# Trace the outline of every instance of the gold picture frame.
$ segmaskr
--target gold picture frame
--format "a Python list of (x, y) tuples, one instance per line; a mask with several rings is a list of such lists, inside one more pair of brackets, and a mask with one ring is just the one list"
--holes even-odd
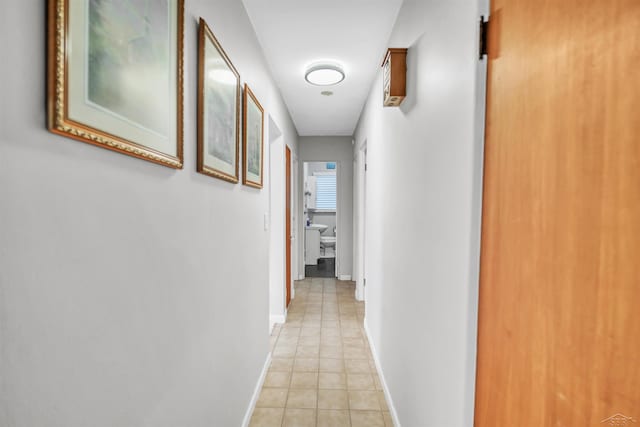
[(252, 187), (260, 189), (263, 187), (264, 141), (264, 111), (261, 105), (247, 84), (245, 82), (244, 89), (243, 118), (243, 184)]
[(240, 112), (241, 94), (240, 76), (204, 19), (200, 18), (199, 23), (198, 72), (198, 113), (197, 172), (233, 183), (239, 183)]
[(135, 0), (124, 6), (84, 0), (48, 0), (48, 129), (54, 133), (172, 168), (183, 168), (183, 66), (184, 0), (165, 0), (166, 8), (145, 8)]

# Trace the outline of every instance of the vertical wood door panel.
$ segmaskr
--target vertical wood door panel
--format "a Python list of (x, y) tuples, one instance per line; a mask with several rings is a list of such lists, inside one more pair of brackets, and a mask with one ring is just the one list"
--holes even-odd
[(482, 239), (475, 426), (582, 427), (613, 425), (606, 419), (618, 413), (637, 420), (626, 425), (640, 425), (640, 0), (493, 0), (492, 15), (500, 18), (490, 24)]

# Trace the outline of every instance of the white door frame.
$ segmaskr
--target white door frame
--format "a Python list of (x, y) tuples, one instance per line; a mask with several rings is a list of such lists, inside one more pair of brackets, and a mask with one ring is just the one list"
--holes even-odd
[(365, 300), (366, 296), (365, 288), (366, 270), (365, 256), (366, 250), (366, 182), (367, 142), (366, 140), (358, 147), (357, 156), (357, 181), (356, 220), (356, 228), (357, 238), (355, 242), (356, 250), (356, 256), (355, 261), (356, 269), (356, 291), (355, 298), (360, 301)]
[(299, 187), (298, 176), (298, 158), (296, 153), (291, 149), (291, 162), (292, 160), (290, 177), (291, 193), (290, 198), (291, 214), (291, 235), (288, 244), (291, 244), (291, 278), (292, 282), (291, 287), (291, 299), (295, 298), (294, 282), (299, 278), (298, 265), (298, 259), (299, 253), (298, 248), (299, 244), (298, 221), (298, 212), (297, 207), (299, 202), (298, 185)]

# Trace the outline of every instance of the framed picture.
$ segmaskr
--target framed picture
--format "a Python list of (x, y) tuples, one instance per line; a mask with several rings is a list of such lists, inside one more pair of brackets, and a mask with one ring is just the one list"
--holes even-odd
[(207, 175), (235, 183), (239, 182), (240, 109), (241, 95), (240, 76), (206, 23), (204, 19), (200, 18), (199, 31), (199, 69), (198, 92), (198, 136), (197, 171)]
[(173, 168), (183, 168), (183, 30), (184, 0), (49, 0), (48, 31), (48, 129), (55, 133)]
[(245, 83), (244, 92), (243, 129), (243, 184), (257, 188), (262, 188), (263, 182), (263, 109), (250, 88)]

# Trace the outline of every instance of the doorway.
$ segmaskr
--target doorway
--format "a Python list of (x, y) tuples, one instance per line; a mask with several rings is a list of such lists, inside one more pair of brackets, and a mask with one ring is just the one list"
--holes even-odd
[(339, 163), (334, 161), (324, 162), (304, 162), (303, 167), (303, 186), (304, 196), (303, 200), (304, 244), (305, 277), (336, 277), (336, 264), (338, 243), (338, 217), (339, 213), (338, 198), (338, 187)]

